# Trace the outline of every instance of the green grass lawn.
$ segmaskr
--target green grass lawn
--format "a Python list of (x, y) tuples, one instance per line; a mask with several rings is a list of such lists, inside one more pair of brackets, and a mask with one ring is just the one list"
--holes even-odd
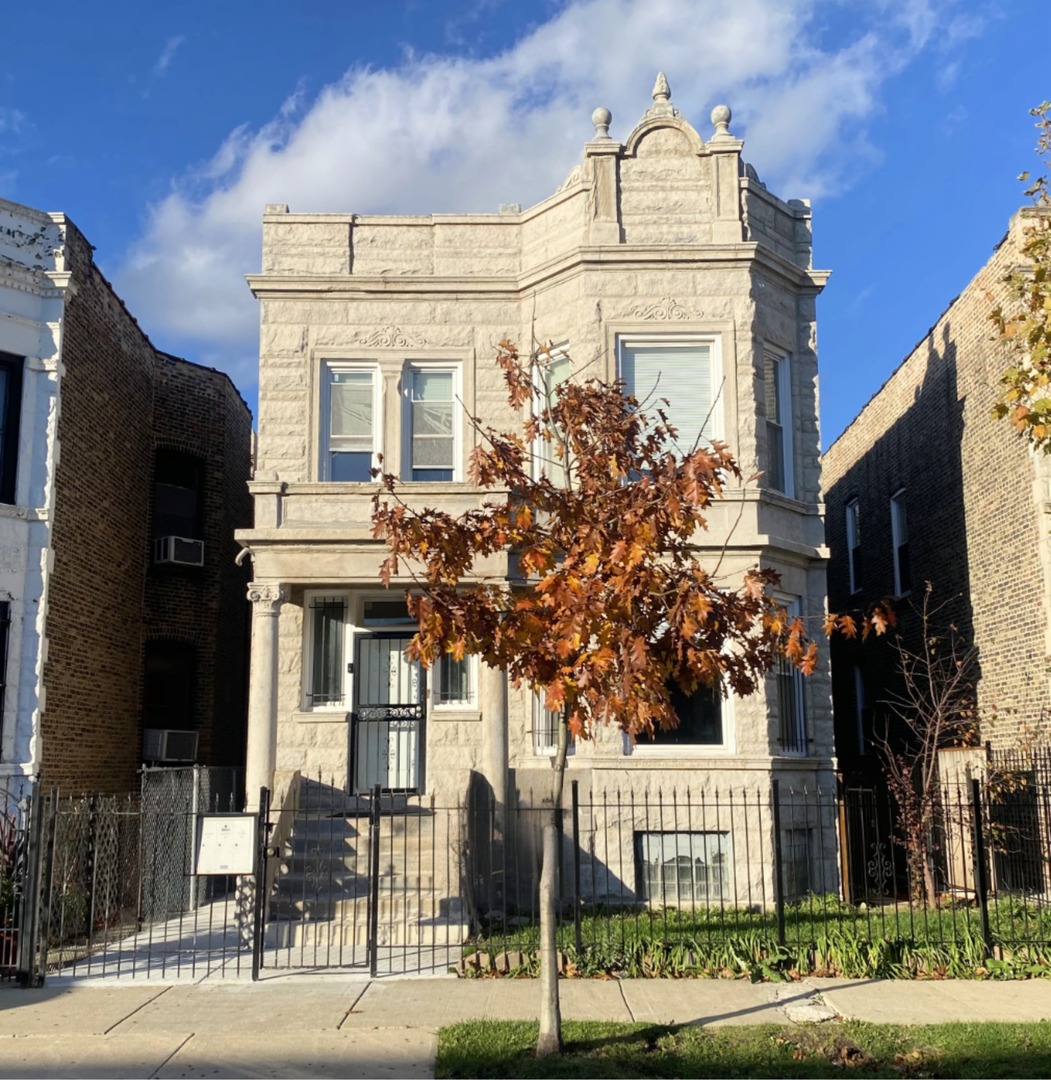
[(474, 1021), (440, 1029), (436, 1077), (842, 1077), (846, 1071), (856, 1077), (1051, 1077), (1051, 1022), (1023, 1024), (991, 1023), (959, 1023), (929, 1026), (899, 1026), (849, 1022), (811, 1026), (771, 1025), (713, 1027), (575, 1022), (564, 1022), (565, 1053), (538, 1061), (533, 1055), (538, 1025), (530, 1022)]
[[(578, 974), (623, 973), (633, 976), (743, 974), (769, 979), (786, 970), (858, 977), (897, 977), (927, 974), (956, 977), (1035, 977), (1051, 971), (1051, 909), (1008, 897), (990, 905), (990, 930), (999, 957), (988, 964), (976, 907), (950, 904), (938, 909), (916, 909), (905, 903), (856, 907), (829, 896), (814, 896), (786, 907), (785, 946), (779, 946), (774, 912), (717, 906), (693, 909), (657, 908), (588, 909), (581, 914), (581, 950), (575, 949), (575, 929), (568, 919), (558, 929), (559, 944)], [(467, 949), (495, 954), (503, 950), (531, 951), (536, 948), (536, 925), (496, 926), (477, 936)]]

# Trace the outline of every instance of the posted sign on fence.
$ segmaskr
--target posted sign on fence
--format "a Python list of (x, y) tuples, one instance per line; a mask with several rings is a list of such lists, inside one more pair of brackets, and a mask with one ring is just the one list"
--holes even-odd
[(197, 829), (196, 858), (193, 873), (200, 875), (252, 875), (255, 870), (255, 857), (258, 834), (258, 815), (243, 813), (229, 814), (198, 814)]

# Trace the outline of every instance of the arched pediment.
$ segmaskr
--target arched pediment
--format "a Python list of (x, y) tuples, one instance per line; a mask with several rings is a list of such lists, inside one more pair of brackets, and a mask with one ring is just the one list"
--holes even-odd
[(663, 155), (679, 153), (685, 155), (702, 155), (706, 153), (705, 144), (693, 126), (679, 115), (651, 116), (647, 114), (630, 134), (625, 144), (624, 156), (639, 157), (655, 153)]

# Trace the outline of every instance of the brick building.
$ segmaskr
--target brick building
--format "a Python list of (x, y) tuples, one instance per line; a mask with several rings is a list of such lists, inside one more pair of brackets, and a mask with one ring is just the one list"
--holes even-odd
[(251, 519), (245, 484), (250, 469), (251, 419), (246, 405), (226, 375), (156, 351), (94, 263), (91, 246), (69, 219), (0, 200), (0, 367), (3, 424), (0, 503), (0, 607), (5, 618), (0, 775), (36, 777), (65, 791), (131, 791), (141, 762), (181, 759), (230, 764), (240, 759), (243, 736), (246, 605), (233, 531)]
[[(831, 610), (845, 611), (894, 596), (902, 633), (915, 640), (925, 583), (931, 582), (936, 630), (955, 625), (964, 644), (976, 647), (981, 737), (1002, 748), (1016, 747), (1024, 725), (1044, 740), (1051, 732), (1047, 706), (1047, 658), (1051, 653), (1051, 474), (1048, 457), (1032, 454), (1004, 421), (990, 417), (1000, 376), (1014, 356), (997, 338), (988, 315), (1003, 292), (1002, 277), (1021, 262), (1020, 247), (1027, 211), (1016, 215), (993, 255), (823, 457)], [(886, 709), (880, 704), (895, 687), (895, 655), (886, 642), (855, 643), (836, 638), (832, 645), (837, 751), (846, 771), (871, 775), (878, 769), (872, 742), (875, 724), (882, 730)]]
[[(609, 113), (597, 109), (582, 160), (555, 195), (525, 210), (412, 217), (290, 212), (285, 205), (268, 206), (263, 223), (263, 272), (248, 279), (261, 304), (260, 409), (254, 528), (239, 535), (251, 547), (255, 574), (247, 788), (319, 773), (353, 795), (379, 787), (462, 799), (472, 771), (485, 777), (499, 803), (510, 785), (544, 787), (549, 776), (555, 726), (535, 699), (469, 658), (423, 673), (403, 658), (409, 636), (401, 590), (382, 591), (377, 575), (384, 547), (371, 536), (369, 468), (378, 457), (406, 481), (401, 496), (415, 504), (465, 509), (484, 495), (465, 478), (474, 433), (463, 412), (504, 430), (516, 425), (494, 357), (498, 340), (551, 340), (572, 360), (571, 378), (624, 378), (641, 399), (658, 384), (685, 445), (702, 432), (734, 446), (740, 461), (765, 470), (761, 482), (733, 490), (710, 511), (707, 559), (720, 558), (727, 577), (756, 563), (780, 570), (785, 600), (807, 613), (824, 610), (824, 576), (816, 401), (815, 302), (826, 275), (812, 267), (809, 205), (773, 196), (744, 163), (724, 105), (711, 112), (714, 129), (706, 142), (673, 105), (661, 76), (650, 107), (622, 144), (608, 134)], [(639, 793), (732, 788), (770, 791), (771, 776), (812, 787), (830, 776), (833, 746), (827, 662), (807, 684), (791, 672), (769, 678), (764, 694), (684, 705), (683, 723), (671, 739), (633, 746), (616, 731), (603, 731), (572, 754), (569, 771), (597, 800), (618, 785)], [(476, 567), (478, 574), (509, 578), (507, 557)]]

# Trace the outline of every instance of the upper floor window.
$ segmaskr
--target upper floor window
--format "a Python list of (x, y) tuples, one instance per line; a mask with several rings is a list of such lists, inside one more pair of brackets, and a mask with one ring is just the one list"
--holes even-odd
[(371, 470), (378, 462), (381, 435), (379, 421), (381, 413), (378, 372), (371, 368), (329, 364), (326, 369), (323, 410), (326, 419), (321, 460), (321, 479), (345, 482), (367, 482), (371, 480)]
[(689, 453), (698, 445), (720, 435), (716, 405), (717, 371), (716, 340), (693, 337), (667, 337), (645, 338), (631, 336), (618, 339), (618, 369), (627, 391), (638, 400), (643, 411), (654, 417), (658, 408), (664, 411), (670, 424), (677, 429), (677, 441), (680, 452)]
[(20, 358), (0, 352), (0, 503), (11, 504), (15, 502), (22, 389), (22, 377), (23, 363)]
[[(568, 451), (561, 439), (561, 434), (556, 427), (538, 434), (533, 451), (534, 474), (537, 479), (543, 472), (555, 486), (564, 487), (566, 483), (568, 460)], [(536, 389), (537, 404), (539, 409), (550, 408), (556, 403), (556, 389), (570, 378), (572, 363), (564, 345), (550, 349), (546, 362), (538, 373)]]
[(203, 463), (196, 456), (176, 451), (161, 449), (155, 455), (153, 530), (154, 538), (172, 536), (193, 539), (201, 539), (201, 502), (203, 471)]
[(196, 653), (192, 644), (168, 640), (153, 640), (146, 643), (144, 668), (143, 727), (148, 728), (186, 730), (195, 728)]
[(861, 570), (861, 547), (859, 501), (855, 498), (847, 503), (845, 509), (846, 538), (847, 544), (849, 584), (851, 594), (858, 592), (862, 588)]
[(450, 482), (459, 479), (459, 473), (458, 370), (427, 365), (412, 365), (408, 370), (404, 388), (406, 405), (403, 479), (415, 481)]
[(790, 365), (788, 356), (768, 353), (764, 357), (764, 392), (769, 460), (766, 470), (767, 484), (773, 489), (789, 496), (794, 496), (792, 438), (793, 431), (791, 409)]
[(911, 585), (908, 551), (908, 536), (905, 500), (907, 495), (905, 489), (901, 489), (891, 497), (890, 503), (895, 595), (904, 596), (910, 591)]

